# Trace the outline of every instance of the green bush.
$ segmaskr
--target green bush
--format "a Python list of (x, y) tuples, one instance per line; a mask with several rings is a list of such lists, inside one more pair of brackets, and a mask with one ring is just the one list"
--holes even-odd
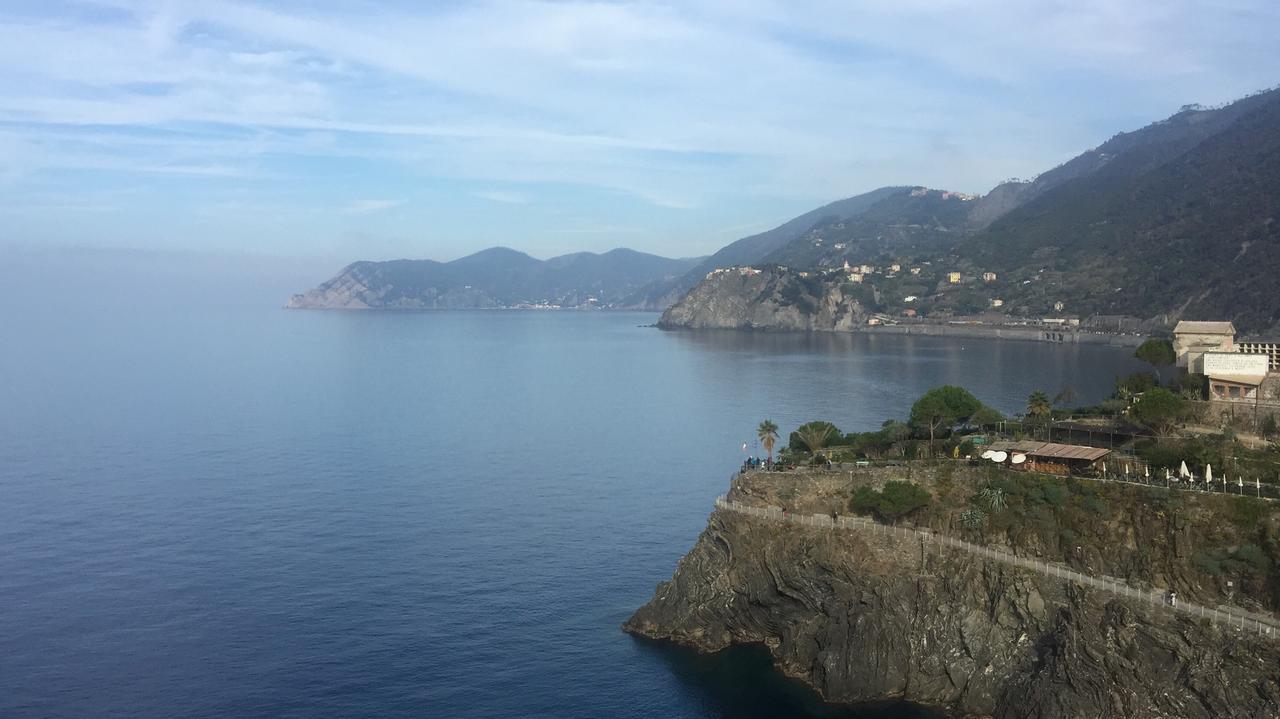
[(1236, 569), (1241, 569), (1247, 573), (1260, 574), (1265, 574), (1271, 565), (1271, 561), (1260, 547), (1254, 544), (1245, 544), (1232, 553), (1233, 563), (1237, 565)]
[(880, 493), (874, 489), (868, 486), (860, 486), (855, 491), (849, 503), (849, 510), (857, 514), (870, 514), (874, 512), (880, 500)]
[(926, 490), (914, 483), (894, 480), (886, 482), (876, 509), (876, 513), (882, 520), (894, 522), (928, 505), (932, 500), (932, 495)]
[(1044, 497), (1044, 502), (1052, 507), (1063, 507), (1066, 503), (1066, 499), (1070, 495), (1064, 486), (1050, 482), (1046, 482), (1041, 490)]
[(886, 522), (894, 522), (928, 505), (932, 500), (932, 494), (915, 483), (904, 481), (892, 480), (885, 483), (883, 490), (878, 491), (866, 486), (857, 487), (849, 503), (850, 511), (859, 514), (873, 514), (879, 519)]
[(1221, 552), (1198, 550), (1193, 555), (1191, 561), (1193, 566), (1206, 573), (1216, 576), (1222, 574), (1223, 569)]

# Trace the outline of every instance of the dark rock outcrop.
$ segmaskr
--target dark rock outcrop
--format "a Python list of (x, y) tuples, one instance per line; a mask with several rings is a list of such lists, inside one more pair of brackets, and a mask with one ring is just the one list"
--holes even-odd
[(749, 268), (733, 268), (713, 272), (678, 302), (664, 312), (657, 325), (662, 328), (803, 330), (812, 331), (851, 331), (866, 324), (863, 308), (856, 298), (846, 294), (838, 285), (825, 282), (821, 279), (775, 268), (756, 270)]
[(714, 652), (735, 643), (766, 645), (781, 672), (806, 682), (828, 701), (849, 703), (896, 699), (946, 707), (960, 716), (1047, 719), (1119, 717), (1141, 719), (1280, 716), (1280, 641), (1233, 631), (1012, 566), (984, 561), (963, 551), (927, 549), (918, 542), (889, 536), (772, 523), (717, 509), (693, 549), (679, 563), (672, 579), (659, 585), (652, 600), (624, 624), (627, 632)]

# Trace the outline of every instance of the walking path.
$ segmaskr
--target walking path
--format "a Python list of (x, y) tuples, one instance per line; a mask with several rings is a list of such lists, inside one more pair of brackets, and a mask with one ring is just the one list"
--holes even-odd
[(1135, 588), (1117, 579), (1082, 574), (1059, 564), (1020, 557), (1008, 552), (978, 545), (952, 537), (918, 529), (886, 525), (867, 518), (816, 514), (802, 515), (787, 513), (780, 507), (756, 507), (729, 500), (722, 494), (716, 501), (717, 508), (763, 520), (821, 528), (853, 530), (920, 540), (925, 544), (965, 551), (983, 558), (1035, 571), (1045, 575), (1110, 592), (1124, 597), (1143, 601), (1165, 610), (1202, 618), (1221, 626), (1280, 639), (1280, 620), (1268, 615), (1251, 612), (1228, 605), (1212, 608), (1180, 600), (1172, 607), (1168, 600), (1168, 590), (1157, 588), (1146, 590)]

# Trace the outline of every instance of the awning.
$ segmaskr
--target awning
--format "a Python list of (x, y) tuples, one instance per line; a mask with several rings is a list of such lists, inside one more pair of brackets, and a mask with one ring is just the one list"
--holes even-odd
[(1019, 442), (998, 442), (991, 445), (992, 450), (1022, 453), (1035, 458), (1094, 461), (1109, 455), (1111, 450), (1087, 446), (1029, 441)]

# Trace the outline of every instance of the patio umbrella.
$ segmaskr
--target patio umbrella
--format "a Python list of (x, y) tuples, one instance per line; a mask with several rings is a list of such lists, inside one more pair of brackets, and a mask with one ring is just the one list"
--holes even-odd
[(1184, 459), (1180, 464), (1179, 473), (1179, 477), (1190, 478), (1192, 476), (1187, 466), (1187, 465)]
[(1206, 486), (1208, 486), (1213, 481), (1212, 469), (1210, 464), (1206, 464), (1205, 476)]

